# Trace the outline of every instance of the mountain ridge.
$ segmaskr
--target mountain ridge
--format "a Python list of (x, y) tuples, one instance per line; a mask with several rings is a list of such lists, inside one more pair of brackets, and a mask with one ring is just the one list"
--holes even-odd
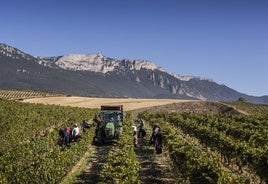
[(133, 60), (127, 59), (119, 60), (104, 56), (100, 53), (88, 54), (70, 54), (62, 56), (47, 57), (33, 56), (8, 45), (4, 44), (0, 44), (0, 71), (1, 73), (0, 88), (27, 88), (37, 90), (42, 90), (74, 95), (109, 97), (124, 97), (147, 98), (179, 98), (190, 99), (213, 100), (219, 101), (223, 100), (228, 101), (234, 101), (241, 97), (253, 103), (268, 103), (268, 96), (256, 97), (247, 95), (239, 92), (224, 85), (220, 85), (210, 79), (192, 76), (181, 76), (177, 74), (171, 73), (149, 61), (145, 60)]

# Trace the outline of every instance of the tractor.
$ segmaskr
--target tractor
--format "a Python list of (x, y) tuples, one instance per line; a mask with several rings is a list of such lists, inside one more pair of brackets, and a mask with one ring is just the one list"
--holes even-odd
[(96, 126), (95, 135), (93, 139), (93, 144), (100, 145), (100, 146), (106, 143), (111, 142), (115, 142), (119, 139), (121, 132), (122, 134), (123, 117), (124, 119), (123, 112), (123, 108), (122, 104), (117, 106), (101, 106), (100, 114), (99, 112), (94, 119), (94, 121), (97, 125)]

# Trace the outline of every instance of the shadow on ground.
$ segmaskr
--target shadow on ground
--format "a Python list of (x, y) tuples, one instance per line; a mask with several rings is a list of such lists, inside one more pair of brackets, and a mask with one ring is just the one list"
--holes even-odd
[(91, 156), (90, 154), (89, 163), (90, 161), (89, 165), (86, 170), (81, 173), (81, 174), (77, 176), (75, 182), (72, 183), (74, 184), (80, 184), (84, 183), (91, 184), (95, 184), (103, 180), (100, 175), (100, 174), (102, 166), (105, 162), (107, 155), (109, 151), (112, 147), (114, 145), (110, 144), (109, 145), (101, 146), (95, 146), (95, 150)]
[(154, 147), (149, 144), (149, 139), (148, 137), (146, 138), (141, 138), (140, 137), (138, 146), (135, 150), (136, 154), (141, 165), (140, 173), (140, 178), (142, 183), (147, 184), (173, 184), (177, 183), (174, 175), (170, 165), (169, 164), (166, 159), (162, 159), (165, 157), (163, 154), (156, 154), (154, 148)]

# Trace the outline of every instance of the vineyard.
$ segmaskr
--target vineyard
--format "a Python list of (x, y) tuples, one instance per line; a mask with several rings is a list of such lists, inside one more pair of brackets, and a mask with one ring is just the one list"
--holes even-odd
[(71, 127), (75, 123), (79, 123), (84, 119), (91, 119), (96, 111), (83, 108), (53, 106), (25, 104), (17, 102), (4, 100), (0, 100), (0, 129), (1, 127), (0, 142), (1, 145), (0, 150), (0, 183), (59, 183), (68, 172), (84, 153), (87, 149), (93, 136), (93, 130), (84, 133), (80, 142), (72, 144), (70, 148), (63, 151), (57, 144), (58, 136), (59, 138), (58, 132), (60, 128), (64, 128), (68, 123)]
[(162, 127), (166, 149), (169, 151), (174, 164), (187, 180), (191, 183), (243, 183), (247, 182), (256, 183), (267, 183), (268, 175), (268, 129), (267, 114), (247, 116), (245, 115), (236, 115), (224, 114), (212, 115), (192, 113), (173, 113), (163, 112), (151, 114), (148, 111), (138, 115), (152, 124), (158, 124)]
[(0, 89), (0, 98), (4, 99), (8, 99), (17, 100), (28, 98), (44, 97), (53, 96), (60, 96), (57, 94), (49, 92), (45, 92), (29, 90), (6, 90)]
[[(28, 104), (0, 98), (0, 126), (1, 130), (0, 137), (0, 183), (135, 183), (144, 183), (152, 181), (157, 181), (164, 184), (168, 175), (179, 183), (238, 184), (243, 183), (264, 184), (268, 182), (268, 112), (267, 106), (250, 104), (245, 102), (229, 102), (228, 104), (236, 109), (241, 109), (250, 115), (225, 113), (216, 113), (172, 112), (166, 104), (161, 111), (160, 105), (154, 109), (141, 112), (137, 117), (144, 119), (146, 123), (148, 134), (147, 138), (140, 141), (139, 147), (135, 148), (133, 142), (133, 119), (130, 113), (126, 113), (123, 128), (123, 133), (117, 144), (97, 147), (91, 145), (95, 130), (95, 126), (82, 133), (82, 139), (78, 142), (72, 142), (70, 147), (61, 147), (56, 144), (59, 137), (58, 131), (68, 125), (72, 126), (76, 123), (80, 124), (83, 119), (91, 120), (99, 110), (93, 109), (54, 105)], [(156, 155), (153, 148), (148, 145), (151, 128), (156, 124), (160, 125), (162, 130), (165, 155)], [(77, 166), (81, 160), (88, 160), (85, 164), (89, 171), (79, 173), (70, 179), (66, 180), (70, 174)], [(160, 160), (162, 156), (170, 158), (170, 162), (156, 164), (155, 159)], [(171, 170), (164, 171), (163, 165), (172, 165)], [(151, 176), (141, 175), (141, 170), (145, 171)], [(89, 167), (94, 161), (92, 157), (96, 157), (95, 166)], [(171, 106), (178, 108), (173, 103)], [(168, 108), (170, 112), (163, 110)], [(153, 111), (158, 108), (158, 112)], [(163, 172), (158, 170), (162, 168)], [(179, 176), (179, 179), (173, 176)]]
[(245, 101), (241, 101), (237, 100), (239, 101), (229, 102), (224, 102), (224, 103), (234, 107), (237, 109), (239, 109), (247, 113), (247, 114), (258, 115), (264, 115), (268, 113), (268, 105), (262, 104), (253, 104)]
[[(76, 123), (80, 123), (84, 119), (92, 119), (98, 109), (92, 109), (69, 107), (63, 107), (54, 105), (28, 104), (12, 101), (4, 100), (0, 100), (0, 129), (1, 127), (0, 142), (1, 145), (0, 150), (0, 183), (60, 183), (64, 178), (76, 164), (88, 149), (92, 142), (94, 134), (94, 127), (82, 134), (82, 139), (78, 142), (71, 143), (71, 147), (63, 149), (56, 144), (59, 137), (58, 133), (59, 129), (68, 125), (72, 126)], [(134, 145), (128, 143), (132, 141), (132, 133), (130, 117), (128, 114), (124, 127), (124, 132), (118, 144), (111, 149), (107, 154), (107, 161), (101, 169), (101, 174), (102, 182), (107, 183), (112, 183), (115, 181), (122, 183), (139, 183), (138, 174), (139, 168), (139, 164), (135, 156), (134, 149)]]

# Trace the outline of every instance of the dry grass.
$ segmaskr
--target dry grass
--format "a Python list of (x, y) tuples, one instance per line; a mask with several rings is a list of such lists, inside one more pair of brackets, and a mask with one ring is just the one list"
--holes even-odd
[(124, 106), (124, 110), (132, 110), (149, 107), (157, 106), (175, 103), (188, 102), (193, 101), (194, 100), (189, 100), (167, 99), (150, 99), (118, 98), (101, 98), (81, 97), (46, 97), (42, 98), (24, 99), (23, 102), (33, 103), (52, 104), (66, 106), (84, 107), (89, 108), (100, 108), (101, 105), (122, 105)]

